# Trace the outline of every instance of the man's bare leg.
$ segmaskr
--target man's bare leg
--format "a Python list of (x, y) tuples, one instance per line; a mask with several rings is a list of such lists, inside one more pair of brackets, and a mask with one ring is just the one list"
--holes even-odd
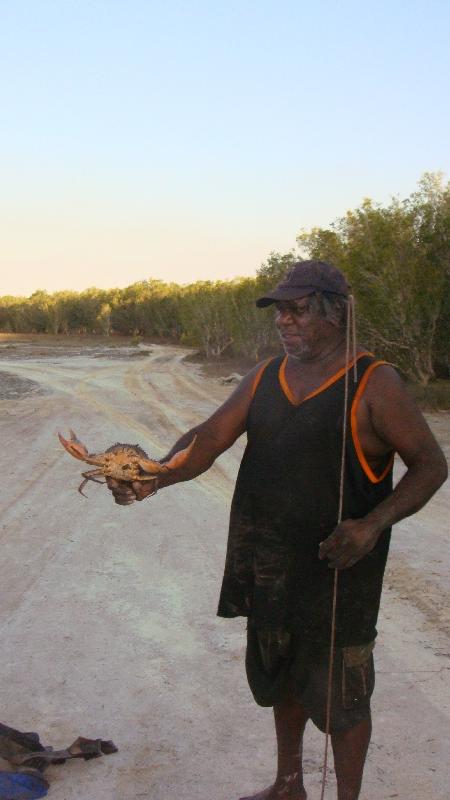
[(338, 800), (355, 800), (359, 797), (362, 781), (364, 766), (372, 728), (370, 715), (348, 731), (338, 732), (331, 735), (338, 790)]
[(274, 716), (277, 739), (278, 762), (277, 775), (274, 784), (266, 789), (254, 795), (239, 800), (306, 800), (307, 796), (303, 783), (302, 754), (303, 733), (309, 717), (301, 705), (294, 698), (290, 693), (281, 703), (274, 706)]

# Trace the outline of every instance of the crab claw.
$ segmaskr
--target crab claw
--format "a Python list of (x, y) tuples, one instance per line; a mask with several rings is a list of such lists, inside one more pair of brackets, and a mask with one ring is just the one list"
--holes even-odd
[(190, 443), (188, 447), (174, 454), (170, 460), (163, 465), (165, 468), (171, 470), (183, 466), (189, 457), (196, 441), (197, 435), (194, 435), (192, 442)]
[(89, 454), (84, 444), (79, 441), (74, 431), (70, 429), (70, 440), (65, 439), (58, 431), (58, 437), (61, 443), (68, 453), (79, 460), (86, 461), (89, 456)]
[(187, 460), (194, 446), (197, 437), (196, 434), (188, 447), (174, 454), (170, 460), (162, 464), (160, 462), (149, 459), (141, 459), (139, 463), (141, 468), (145, 471), (151, 474), (156, 474), (174, 469), (182, 466)]

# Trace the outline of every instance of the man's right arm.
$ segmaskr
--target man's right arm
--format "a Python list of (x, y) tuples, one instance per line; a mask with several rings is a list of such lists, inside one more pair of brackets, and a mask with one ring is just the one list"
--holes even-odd
[[(229, 448), (246, 429), (247, 418), (254, 391), (254, 387), (262, 365), (260, 363), (245, 376), (227, 400), (205, 421), (184, 434), (161, 461), (163, 464), (179, 451), (189, 446), (195, 436), (195, 444), (187, 460), (182, 466), (159, 475), (157, 483), (158, 489), (197, 477), (208, 469), (219, 455)], [(120, 505), (129, 505), (135, 500), (143, 500), (155, 491), (154, 481), (128, 483), (107, 479), (108, 487), (112, 490), (116, 502)]]

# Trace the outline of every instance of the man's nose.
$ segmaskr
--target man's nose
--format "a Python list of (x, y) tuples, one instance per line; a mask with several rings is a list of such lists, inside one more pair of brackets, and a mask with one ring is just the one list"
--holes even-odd
[(279, 325), (287, 324), (292, 322), (292, 312), (288, 309), (277, 309), (276, 323)]

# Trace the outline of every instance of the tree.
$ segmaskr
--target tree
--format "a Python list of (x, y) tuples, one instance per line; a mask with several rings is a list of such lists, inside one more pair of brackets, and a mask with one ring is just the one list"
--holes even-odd
[(102, 303), (99, 311), (97, 315), (97, 321), (99, 326), (101, 330), (104, 335), (109, 336), (111, 329), (111, 313), (112, 311), (110, 303)]
[(301, 257), (292, 250), (287, 253), (283, 254), (273, 251), (269, 255), (267, 261), (263, 263), (257, 271), (257, 276), (261, 282), (261, 286), (265, 285), (268, 287), (280, 281), (297, 260), (301, 260)]
[(183, 330), (181, 341), (201, 348), (207, 358), (220, 356), (233, 344), (232, 327), (232, 320), (233, 312), (230, 300), (231, 291), (230, 282), (217, 282), (205, 281), (195, 283), (183, 288), (180, 300), (180, 320)]
[[(426, 173), (420, 182), (417, 191), (403, 201), (394, 199), (386, 208), (367, 200), (327, 228), (314, 228), (297, 236), (302, 252), (310, 257), (333, 262), (345, 272), (357, 299), (358, 334), (369, 346), (394, 363), (410, 378), (425, 383), (436, 374), (448, 375), (448, 332), (450, 324), (450, 184), (444, 184), (441, 175)], [(30, 298), (0, 297), (0, 330), (15, 332), (89, 333), (101, 332), (109, 336), (111, 330), (126, 335), (142, 335), (178, 341), (200, 348), (208, 358), (231, 353), (255, 360), (279, 351), (279, 343), (272, 317), (272, 309), (258, 310), (254, 301), (273, 287), (302, 256), (292, 250), (284, 254), (273, 251), (257, 271), (256, 277), (214, 282), (205, 281), (183, 286), (149, 278), (122, 289), (100, 290), (93, 287), (80, 293), (66, 291), (53, 294), (38, 289)]]
[(346, 273), (357, 300), (360, 334), (388, 360), (393, 361), (405, 375), (424, 384), (434, 377), (437, 335), (443, 312), (443, 305), (448, 285), (450, 228), (449, 197), (449, 185), (443, 186), (441, 176), (425, 175), (419, 185), (419, 190), (404, 201), (394, 199), (386, 208), (365, 199), (360, 208), (349, 212), (328, 229), (314, 229), (309, 233), (301, 233), (297, 240), (311, 257), (332, 261)]

